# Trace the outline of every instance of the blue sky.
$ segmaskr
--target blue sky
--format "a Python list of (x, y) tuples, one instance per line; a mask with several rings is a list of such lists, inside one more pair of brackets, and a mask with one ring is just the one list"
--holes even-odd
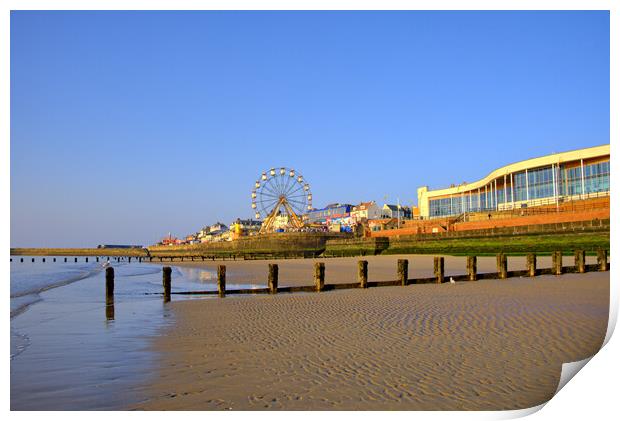
[(257, 176), (274, 165), (297, 168), (311, 184), (315, 207), (334, 202), (387, 201), (416, 202), (416, 189), (424, 184), (434, 188), (478, 180), (499, 166), (540, 155), (609, 143), (609, 12), (472, 12), (112, 12), (18, 11), (11, 14), (11, 246), (91, 246), (101, 243), (151, 244), (169, 231), (182, 236), (218, 220), (225, 222), (252, 215), (250, 193)]

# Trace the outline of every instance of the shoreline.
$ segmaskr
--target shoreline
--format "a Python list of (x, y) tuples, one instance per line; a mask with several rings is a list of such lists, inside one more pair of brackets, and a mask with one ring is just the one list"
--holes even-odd
[[(151, 349), (157, 353), (160, 369), (139, 391), (144, 400), (128, 409), (258, 410), (269, 409), (294, 410), (494, 410), (527, 408), (549, 400), (555, 392), (560, 377), (561, 363), (584, 359), (598, 352), (606, 332), (609, 307), (609, 271), (592, 273), (469, 282), (333, 291), (309, 294), (279, 294), (275, 296), (228, 296), (223, 299), (174, 300), (168, 304), (176, 322), (153, 340)], [(373, 256), (381, 259), (375, 262), (376, 277), (388, 272), (395, 276), (397, 256)], [(266, 279), (267, 262), (247, 266), (245, 261), (242, 268), (231, 268), (233, 272), (253, 272), (255, 277)], [(349, 275), (345, 262), (332, 268), (330, 282), (346, 282)], [(305, 268), (287, 266), (287, 260), (279, 262), (283, 273), (290, 272), (287, 283), (300, 282), (293, 274), (305, 273)], [(425, 272), (428, 264), (414, 256), (406, 256)], [(203, 266), (201, 262), (187, 262), (181, 266)], [(462, 265), (461, 259), (450, 264), (456, 269)], [(368, 257), (370, 279), (374, 262)], [(335, 259), (328, 259), (326, 274)], [(446, 275), (450, 267), (446, 258)]]
[[(39, 278), (53, 283), (40, 289), (37, 301), (10, 319), (11, 358), (10, 363), (10, 405), (12, 410), (116, 410), (138, 402), (133, 388), (149, 379), (150, 373), (158, 367), (154, 362), (157, 355), (147, 349), (154, 337), (162, 334), (164, 326), (171, 322), (168, 310), (162, 303), (160, 298), (143, 295), (153, 286), (153, 276), (158, 278), (159, 270), (154, 267), (123, 264), (115, 265), (118, 292), (111, 301), (105, 300), (105, 283), (104, 272), (100, 270), (72, 282), (61, 281), (72, 276), (72, 271), (83, 265), (59, 263), (52, 269), (52, 265), (23, 265), (14, 263), (12, 268), (11, 283)], [(26, 273), (12, 273), (15, 269)], [(61, 280), (56, 282), (53, 276)]]

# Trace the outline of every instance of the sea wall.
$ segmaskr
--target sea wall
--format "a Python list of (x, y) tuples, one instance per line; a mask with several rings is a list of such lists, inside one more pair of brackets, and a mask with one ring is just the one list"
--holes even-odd
[(356, 256), (375, 255), (380, 254), (388, 248), (389, 244), (389, 239), (384, 237), (375, 237), (371, 238), (360, 238), (342, 239), (328, 240), (326, 244), (326, 248), (322, 255), (325, 257), (348, 256)]
[(507, 236), (498, 235), (494, 236), (462, 237), (428, 239), (390, 238), (390, 244), (383, 254), (432, 254), (469, 255), (473, 254), (484, 255), (489, 255), (501, 252), (508, 254), (523, 254), (533, 252), (547, 254), (553, 251), (571, 252), (575, 249), (582, 249), (590, 254), (599, 249), (610, 249), (609, 231), (600, 231), (598, 232), (533, 233), (514, 234)]
[(583, 221), (576, 221), (560, 222), (544, 224), (533, 224), (510, 226), (487, 227), (482, 229), (461, 230), (453, 231), (446, 231), (434, 233), (416, 234), (415, 231), (409, 232), (405, 230), (386, 230), (373, 232), (371, 236), (422, 240), (444, 238), (461, 238), (484, 237), (528, 234), (543, 233), (591, 232), (592, 231), (609, 231), (610, 227), (610, 218), (596, 218)]
[(324, 256), (340, 256), (386, 254), (469, 254), (473, 253), (484, 254), (493, 254), (500, 252), (520, 254), (530, 252), (550, 253), (555, 250), (568, 252), (577, 248), (591, 253), (601, 248), (609, 249), (610, 219), (594, 219), (596, 220), (551, 224), (505, 227), (480, 230), (443, 232), (434, 234), (425, 234), (378, 237), (350, 240), (328, 240)]
[(326, 247), (326, 242), (332, 239), (347, 239), (352, 237), (350, 233), (330, 233), (294, 232), (292, 233), (281, 233), (241, 238), (235, 241), (176, 246), (156, 246), (148, 247), (149, 254), (154, 257), (190, 257), (190, 256), (211, 258), (236, 257), (247, 259), (278, 257), (314, 257), (323, 253)]

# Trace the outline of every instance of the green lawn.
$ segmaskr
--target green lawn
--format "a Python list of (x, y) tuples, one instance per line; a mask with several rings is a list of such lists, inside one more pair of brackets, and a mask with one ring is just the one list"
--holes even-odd
[(588, 254), (594, 254), (597, 249), (605, 249), (609, 250), (610, 246), (609, 232), (550, 234), (523, 235), (494, 237), (425, 240), (421, 241), (391, 240), (389, 248), (381, 254), (439, 254), (462, 255), (493, 255), (500, 252), (511, 255), (521, 255), (532, 252), (544, 255), (557, 250), (566, 253), (571, 253), (579, 249), (585, 250)]

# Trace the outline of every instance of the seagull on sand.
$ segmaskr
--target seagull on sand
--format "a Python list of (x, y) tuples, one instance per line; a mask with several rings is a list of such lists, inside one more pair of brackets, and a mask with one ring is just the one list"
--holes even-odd
[(453, 278), (454, 277), (450, 277), (450, 282), (451, 284), (455, 284), (455, 282)]

